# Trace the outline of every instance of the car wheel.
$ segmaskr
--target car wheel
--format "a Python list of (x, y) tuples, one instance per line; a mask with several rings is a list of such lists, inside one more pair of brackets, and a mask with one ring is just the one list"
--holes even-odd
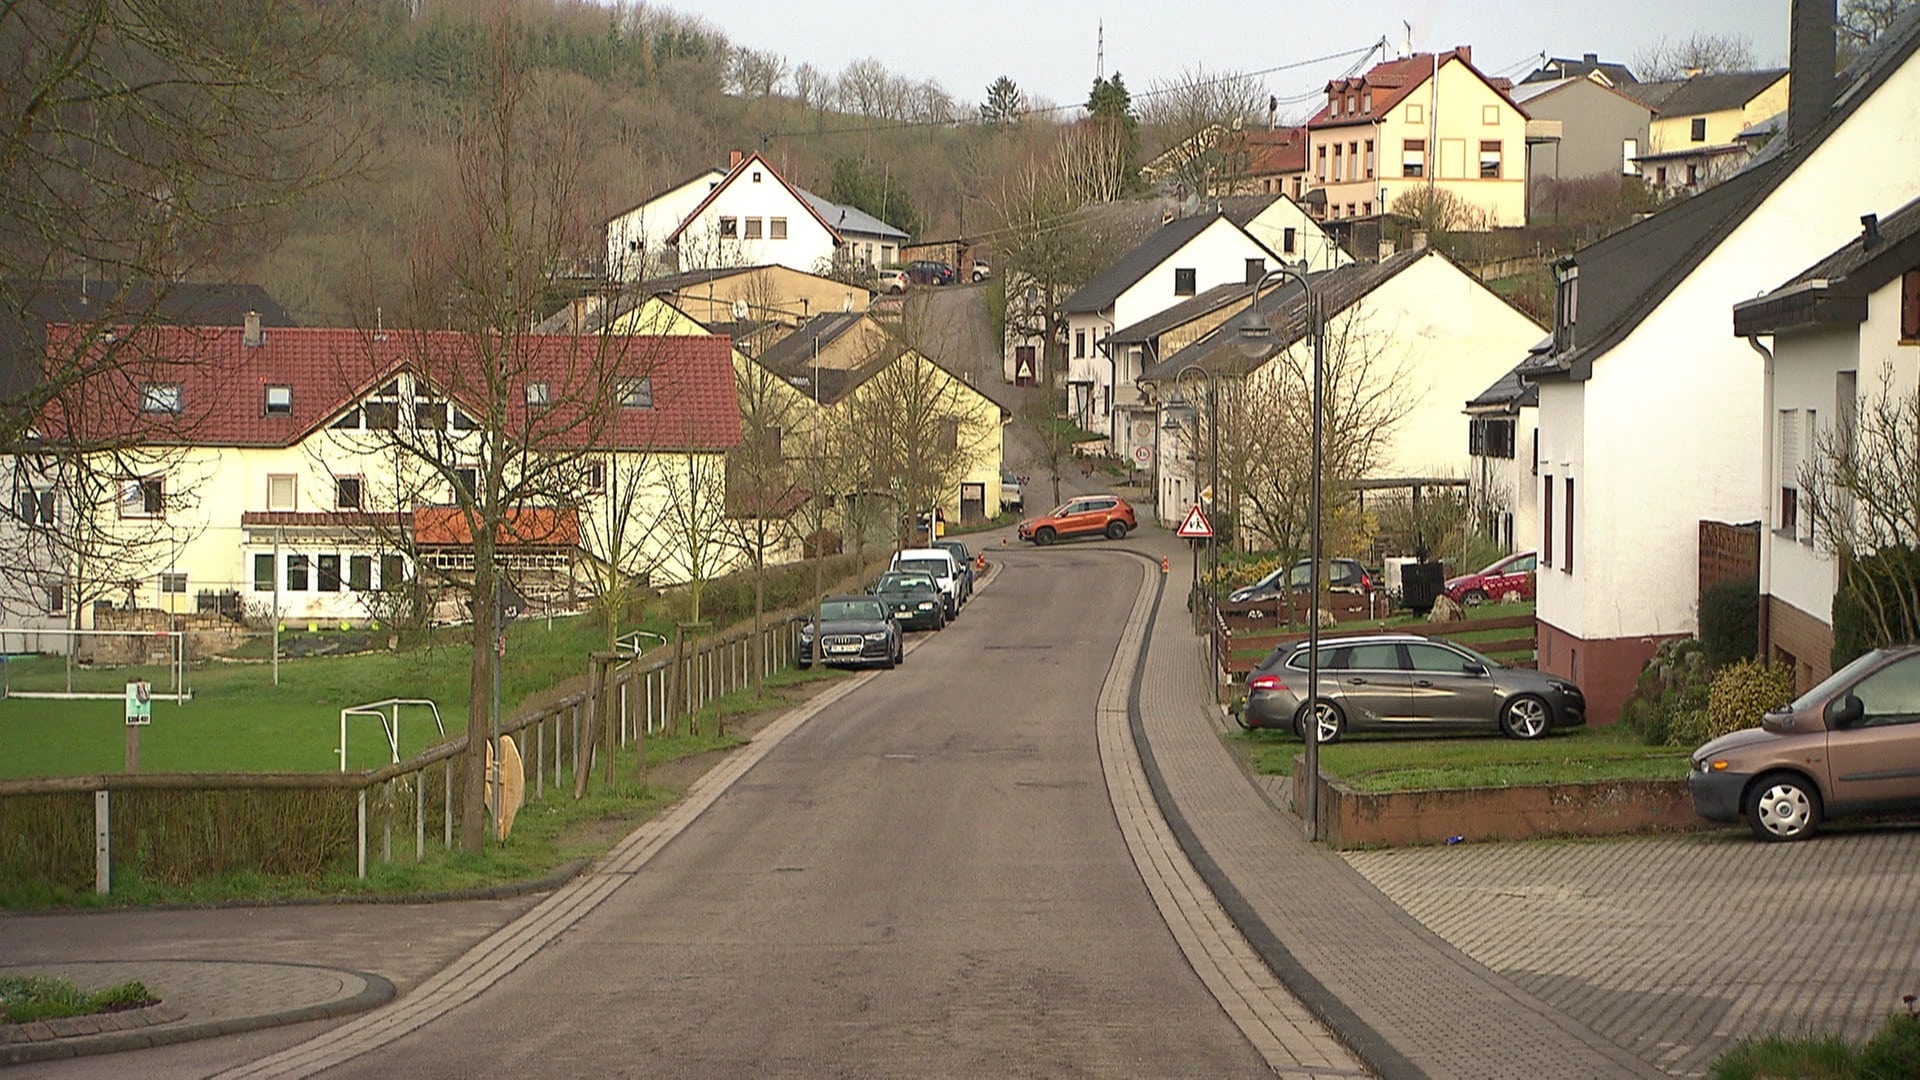
[(1545, 736), (1551, 728), (1551, 710), (1547, 703), (1540, 698), (1529, 695), (1512, 697), (1502, 709), (1500, 723), (1503, 733), (1512, 738), (1524, 740), (1538, 739)]
[(904, 663), (904, 640), (896, 643), (895, 655), (894, 660), (896, 666)]
[(937, 632), (945, 629), (947, 621), (943, 608), (937, 612), (933, 628)]
[(1466, 591), (1461, 598), (1461, 602), (1467, 606), (1474, 606), (1486, 604), (1489, 600), (1488, 596), (1483, 590), (1476, 588)]
[(1822, 819), (1822, 804), (1817, 788), (1804, 777), (1791, 773), (1774, 773), (1763, 776), (1749, 788), (1744, 803), (1745, 817), (1754, 834), (1763, 841), (1776, 842), (1802, 840), (1814, 835)]
[[(1344, 733), (1346, 720), (1338, 705), (1323, 699), (1317, 702), (1316, 707), (1318, 741), (1323, 745), (1337, 742)], [(1296, 714), (1294, 724), (1295, 735), (1304, 740), (1307, 720), (1307, 708), (1304, 704)]]
[(1047, 546), (1053, 544), (1056, 538), (1055, 530), (1049, 527), (1044, 527), (1034, 532), (1033, 541), (1039, 546)]
[(1108, 538), (1114, 540), (1123, 539), (1127, 533), (1127, 529), (1124, 523), (1116, 520), (1108, 523), (1105, 529), (1105, 533)]

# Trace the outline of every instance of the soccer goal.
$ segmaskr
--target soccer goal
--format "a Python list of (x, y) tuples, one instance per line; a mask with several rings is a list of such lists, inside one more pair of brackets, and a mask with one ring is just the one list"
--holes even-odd
[(120, 700), (129, 681), (146, 681), (152, 685), (152, 698), (183, 703), (192, 699), (190, 640), (186, 630), (85, 630), (61, 628), (0, 627), (0, 698), (59, 700)]

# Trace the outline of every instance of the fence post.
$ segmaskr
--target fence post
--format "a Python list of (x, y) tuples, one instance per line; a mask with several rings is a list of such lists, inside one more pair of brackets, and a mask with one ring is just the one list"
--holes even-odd
[(96, 841), (95, 864), (95, 889), (97, 894), (109, 894), (111, 884), (110, 791), (98, 789), (95, 793), (95, 837)]
[(357, 875), (361, 880), (366, 878), (367, 850), (367, 801), (366, 788), (362, 787), (358, 790), (357, 801)]
[(396, 778), (391, 778), (382, 786), (382, 795), (384, 826), (382, 862), (392, 864), (393, 830), (395, 809), (393, 794), (393, 785)]
[(533, 758), (533, 770), (536, 783), (536, 799), (543, 798), (544, 782), (543, 764), (545, 759), (544, 748), (547, 717), (543, 715), (535, 724), (535, 752)]
[(424, 770), (414, 774), (414, 783), (416, 795), (415, 817), (416, 821), (416, 862), (424, 860), (424, 809), (425, 803)]
[(445, 849), (453, 850), (452, 827), (453, 758), (449, 757), (445, 762), (444, 770), (445, 776), (445, 785), (443, 795), (443, 824)]
[(619, 744), (623, 749), (628, 743), (628, 682), (624, 680), (618, 683), (618, 704)]

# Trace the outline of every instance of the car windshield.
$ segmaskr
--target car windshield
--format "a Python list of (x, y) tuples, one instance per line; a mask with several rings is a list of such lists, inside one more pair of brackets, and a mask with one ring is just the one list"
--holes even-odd
[(1877, 650), (1862, 655), (1815, 686), (1786, 706), (1786, 710), (1797, 711), (1812, 705), (1832, 694), (1835, 690), (1856, 678), (1860, 672), (1883, 657), (1885, 651)]
[(916, 589), (933, 589), (934, 583), (932, 577), (924, 573), (889, 573), (881, 576), (877, 587), (879, 591), (887, 592), (896, 591), (908, 591)]
[(900, 569), (920, 571), (934, 577), (944, 576), (949, 566), (945, 562), (931, 559), (908, 559), (900, 561)]
[(823, 601), (821, 613), (824, 622), (872, 620), (879, 621), (886, 617), (885, 611), (878, 602), (861, 600)]

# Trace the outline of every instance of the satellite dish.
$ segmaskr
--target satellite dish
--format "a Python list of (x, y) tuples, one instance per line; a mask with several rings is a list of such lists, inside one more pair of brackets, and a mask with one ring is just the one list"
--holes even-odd
[(737, 322), (744, 322), (749, 316), (749, 307), (745, 299), (737, 298), (732, 303), (731, 308), (733, 319)]

